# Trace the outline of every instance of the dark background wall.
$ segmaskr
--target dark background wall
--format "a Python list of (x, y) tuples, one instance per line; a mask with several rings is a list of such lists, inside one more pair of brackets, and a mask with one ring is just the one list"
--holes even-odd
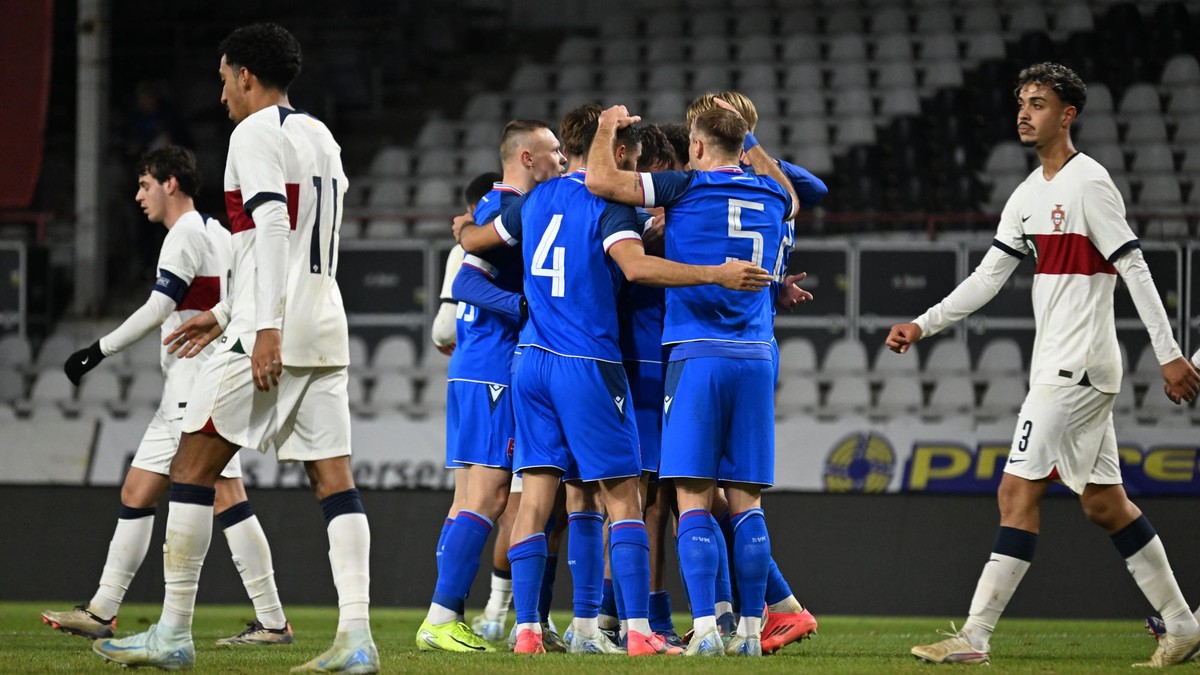
[[(778, 492), (765, 498), (773, 551), (798, 597), (818, 614), (929, 615), (965, 616), (979, 571), (990, 549), (997, 520), (994, 498), (914, 495), (837, 495)], [(99, 578), (118, 507), (118, 492), (112, 489), (38, 486), (0, 488), (0, 528), (6, 547), (0, 558), (0, 600), (45, 600), (64, 604), (89, 600)], [(1035, 562), (1010, 607), (1010, 616), (1139, 618), (1150, 610), (1105, 534), (1085, 521), (1074, 498), (1048, 499), (1043, 512), (1043, 533)], [(451, 494), (431, 491), (367, 491), (362, 494), (372, 525), (372, 601), (377, 606), (423, 606), (428, 603), (436, 577), (433, 549)], [(329, 569), (323, 518), (310, 493), (296, 490), (257, 490), (249, 495), (272, 545), (278, 584), (285, 604), (337, 604)], [(1200, 512), (1194, 499), (1146, 498), (1138, 502), (1162, 535), (1184, 592), (1194, 607), (1200, 598)], [(215, 524), (213, 547), (202, 575), (199, 603), (249, 604), (231, 562), (219, 525)], [(161, 545), (167, 504), (161, 503), (150, 551), (126, 598), (131, 601), (160, 602), (162, 595)], [(570, 580), (563, 546), (554, 607), (570, 608)], [(467, 605), (477, 612), (487, 600), (489, 563), (485, 562)], [(675, 608), (687, 609), (673, 556), (667, 565)]]

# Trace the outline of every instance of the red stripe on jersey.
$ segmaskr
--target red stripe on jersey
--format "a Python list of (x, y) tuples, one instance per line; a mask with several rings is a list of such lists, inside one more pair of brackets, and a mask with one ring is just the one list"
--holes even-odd
[(287, 201), (287, 207), (290, 229), (295, 230), (297, 226), (297, 222), (299, 199), (299, 191), (300, 187), (298, 183), (287, 183), (285, 186)]
[(242, 195), (240, 190), (225, 191), (225, 199), (227, 214), (229, 218), (231, 226), (231, 233), (236, 234), (243, 231), (254, 229), (255, 225), (253, 220), (250, 215), (245, 212)]
[(1037, 262), (1034, 274), (1074, 274), (1078, 275), (1117, 274), (1115, 267), (1106, 260), (1087, 237), (1079, 234), (1065, 233), (1061, 234), (1034, 234), (1037, 248)]
[(184, 297), (176, 306), (175, 311), (192, 310), (207, 311), (220, 301), (220, 277), (214, 276), (197, 276), (193, 280)]

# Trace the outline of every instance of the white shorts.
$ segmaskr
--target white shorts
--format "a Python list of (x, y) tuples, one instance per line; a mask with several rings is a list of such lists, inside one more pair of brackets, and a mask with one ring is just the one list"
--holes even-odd
[(514, 494), (518, 494), (522, 493), (523, 487), (522, 477), (520, 475), (514, 474), (510, 485), (510, 493)]
[(268, 392), (260, 392), (253, 384), (250, 356), (228, 351), (215, 354), (206, 361), (191, 392), (181, 426), (183, 432), (213, 431), (232, 443), (266, 452), (273, 448), (279, 461), (316, 461), (350, 454), (350, 418), (347, 387), (348, 367), (284, 367), (278, 384)]
[(1100, 392), (1089, 386), (1033, 385), (1021, 408), (1005, 472), (1034, 481), (1056, 476), (1068, 487), (1079, 495), (1088, 483), (1104, 485), (1122, 483), (1112, 412), (1116, 395)]
[[(133, 467), (165, 476), (170, 474), (170, 466), (179, 446), (181, 419), (168, 420), (159, 409), (148, 426), (131, 463)], [(240, 456), (235, 454), (220, 474), (222, 478), (242, 478)]]

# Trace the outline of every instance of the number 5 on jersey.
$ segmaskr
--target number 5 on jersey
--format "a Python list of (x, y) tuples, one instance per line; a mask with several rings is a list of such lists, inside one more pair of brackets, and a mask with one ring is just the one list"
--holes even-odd
[[(552, 278), (551, 297), (565, 297), (565, 247), (560, 246), (554, 247), (553, 243), (559, 231), (563, 215), (555, 213), (536, 248), (531, 265), (530, 271), (532, 275)], [(552, 263), (550, 267), (544, 266), (553, 246), (553, 253)]]

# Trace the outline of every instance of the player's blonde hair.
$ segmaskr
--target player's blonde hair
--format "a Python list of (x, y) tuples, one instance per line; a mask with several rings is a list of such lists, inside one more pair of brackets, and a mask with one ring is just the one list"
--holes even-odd
[(745, 95), (735, 91), (714, 92), (707, 92), (694, 99), (689, 105), (685, 113), (686, 123), (690, 130), (697, 116), (704, 112), (718, 107), (713, 99), (719, 98), (730, 104), (741, 115), (748, 125), (751, 132), (756, 126), (759, 117), (754, 103)]
[(722, 108), (713, 107), (696, 115), (693, 125), (694, 133), (698, 133), (709, 143), (724, 154), (736, 157), (740, 154), (748, 128), (746, 120), (733, 112)]

